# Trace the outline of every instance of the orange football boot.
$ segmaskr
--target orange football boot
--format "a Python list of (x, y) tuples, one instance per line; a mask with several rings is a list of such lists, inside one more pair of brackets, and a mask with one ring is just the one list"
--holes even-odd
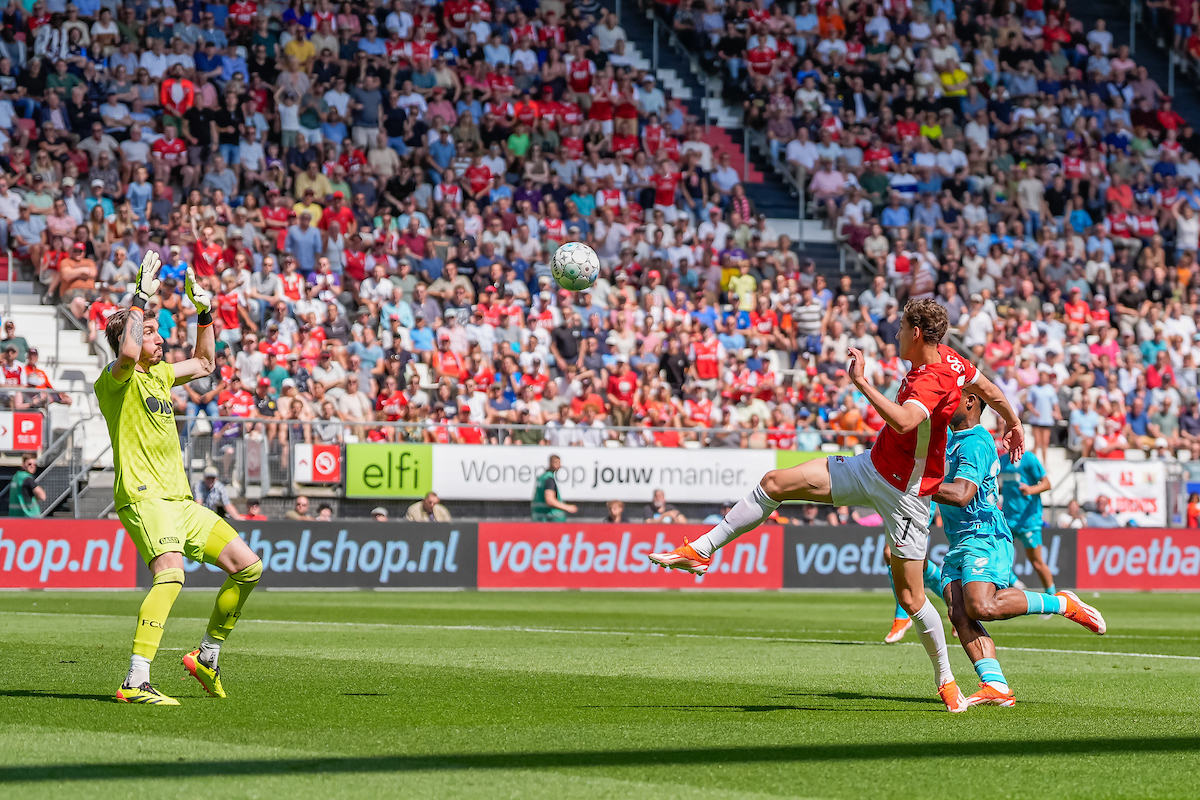
[(1065, 618), (1073, 621), (1099, 635), (1104, 635), (1107, 629), (1105, 620), (1098, 610), (1080, 600), (1076, 594), (1067, 590), (1057, 592), (1056, 597), (1062, 597), (1066, 599), (1067, 607), (1064, 613)]
[(1005, 707), (1015, 707), (1015, 696), (1010, 687), (1007, 693), (1003, 693), (986, 683), (980, 683), (981, 689), (966, 700), (968, 706), (983, 705), (993, 705)]
[(652, 553), (648, 557), (651, 562), (659, 566), (670, 569), (681, 569), (695, 574), (702, 575), (706, 573), (711, 563), (711, 557), (704, 557), (698, 554), (685, 538), (684, 544), (667, 553)]
[(913, 623), (911, 618), (897, 618), (893, 620), (893, 624), (889, 632), (885, 637), (885, 643), (895, 643), (901, 641), (904, 637), (907, 631), (912, 627)]
[(938, 693), (948, 712), (953, 713), (960, 713), (966, 711), (969, 707), (968, 701), (957, 686), (956, 682), (952, 680), (938, 687)]

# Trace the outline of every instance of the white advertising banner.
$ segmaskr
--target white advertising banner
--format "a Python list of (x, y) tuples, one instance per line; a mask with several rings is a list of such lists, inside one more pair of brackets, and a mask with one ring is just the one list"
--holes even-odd
[(1166, 504), (1166, 471), (1163, 462), (1089, 461), (1084, 464), (1083, 489), (1083, 501), (1094, 501), (1102, 495), (1111, 499), (1114, 512), (1121, 524), (1125, 525), (1132, 520), (1138, 527), (1165, 527), (1168, 520)]
[(452, 445), (433, 445), (433, 490), (444, 499), (518, 500), (532, 497), (536, 480), (547, 468), (550, 455), (557, 454), (563, 463), (556, 477), (560, 497), (566, 501), (607, 501), (613, 499), (642, 503), (650, 501), (656, 488), (664, 491), (667, 502), (707, 503), (739, 500), (751, 491), (765, 473), (777, 466), (775, 450), (618, 448), (540, 447)]

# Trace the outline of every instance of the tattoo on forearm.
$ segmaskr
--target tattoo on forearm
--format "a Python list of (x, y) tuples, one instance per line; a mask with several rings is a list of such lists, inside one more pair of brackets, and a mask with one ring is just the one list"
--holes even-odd
[(130, 341), (135, 342), (140, 352), (143, 342), (144, 333), (143, 316), (142, 309), (134, 307), (129, 309), (129, 316), (122, 342)]

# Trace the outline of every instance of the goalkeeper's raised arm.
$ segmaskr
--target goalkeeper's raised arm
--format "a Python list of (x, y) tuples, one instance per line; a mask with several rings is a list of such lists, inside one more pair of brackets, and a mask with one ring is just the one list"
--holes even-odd
[(215, 335), (213, 329), (211, 311), (212, 295), (197, 282), (193, 269), (189, 267), (186, 272), (185, 292), (197, 311), (197, 338), (192, 358), (174, 363), (174, 385), (180, 385), (212, 373), (215, 365)]

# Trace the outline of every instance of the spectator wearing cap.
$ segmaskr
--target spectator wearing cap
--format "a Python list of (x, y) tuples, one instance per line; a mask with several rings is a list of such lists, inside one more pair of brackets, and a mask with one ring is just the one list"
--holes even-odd
[(87, 256), (87, 246), (82, 242), (77, 242), (71, 248), (70, 255), (59, 263), (57, 271), (51, 272), (47, 290), (49, 295), (65, 303), (70, 303), (77, 299), (84, 300), (93, 289), (98, 272), (95, 262)]
[(230, 499), (226, 485), (219, 480), (219, 473), (216, 467), (210, 466), (204, 469), (202, 478), (194, 483), (192, 487), (193, 495), (197, 503), (216, 513), (221, 517), (240, 521), (242, 517)]
[(105, 217), (111, 216), (116, 212), (111, 199), (105, 195), (106, 187), (104, 179), (100, 178), (96, 178), (89, 181), (90, 192), (85, 200), (86, 213), (90, 216), (92, 209), (98, 205), (102, 207)]

